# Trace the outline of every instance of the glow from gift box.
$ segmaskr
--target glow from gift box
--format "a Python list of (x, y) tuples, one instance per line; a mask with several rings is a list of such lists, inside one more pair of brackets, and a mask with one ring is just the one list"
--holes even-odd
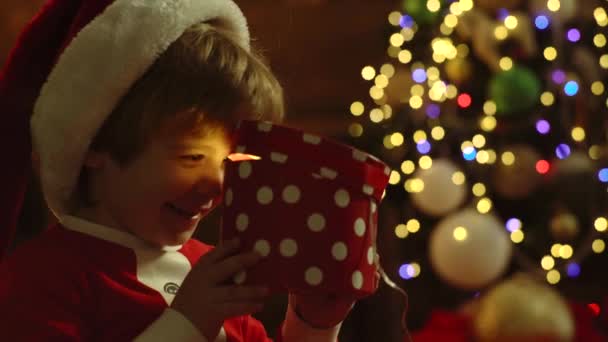
[(231, 154), (226, 158), (234, 162), (242, 161), (255, 160), (259, 160), (262, 158), (259, 156), (249, 154), (237, 153), (233, 153)]

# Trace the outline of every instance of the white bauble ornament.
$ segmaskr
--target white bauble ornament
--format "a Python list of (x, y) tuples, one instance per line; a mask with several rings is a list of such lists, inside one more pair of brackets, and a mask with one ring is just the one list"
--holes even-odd
[(413, 177), (421, 180), (424, 184), (423, 190), (419, 192), (411, 192), (412, 203), (420, 210), (429, 215), (437, 217), (445, 215), (461, 206), (465, 199), (467, 194), (467, 189), (466, 182), (459, 184), (454, 183), (453, 176), (455, 173), (460, 171), (456, 165), (449, 160), (441, 159), (434, 159), (432, 166), (428, 169), (418, 169)]
[(509, 263), (511, 255), (511, 244), (508, 236), (501, 222), (494, 216), (490, 214), (482, 214), (473, 209), (467, 209), (451, 215), (439, 222), (432, 232), (430, 238), (430, 260), (436, 273), (445, 281), (457, 287), (465, 289), (479, 289), (489, 284), (498, 278), (506, 269)]

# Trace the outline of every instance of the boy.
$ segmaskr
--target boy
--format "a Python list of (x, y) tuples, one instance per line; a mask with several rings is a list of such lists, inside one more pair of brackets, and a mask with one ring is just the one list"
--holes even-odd
[[(268, 341), (262, 325), (248, 315), (261, 309), (268, 290), (258, 287), (233, 285), (229, 281), (233, 275), (255, 264), (261, 257), (253, 252), (237, 253), (239, 241), (231, 241), (214, 249), (190, 238), (200, 220), (218, 204), (222, 191), (223, 163), (231, 152), (230, 130), (241, 117), (279, 121), (283, 114), (282, 90), (271, 72), (250, 49), (246, 21), (232, 0), (50, 0), (25, 31), (0, 78), (0, 103), (11, 115), (5, 128), (13, 140), (1, 142), (18, 168), (2, 172), (16, 181), (1, 198), (9, 229), (19, 208), (29, 146), (26, 119), (32, 111), (31, 130), (35, 150), (40, 159), (40, 177), (47, 203), (60, 222), (10, 255), (0, 267), (0, 336), (6, 340), (219, 341)], [(355, 301), (350, 298), (306, 297), (290, 294), (288, 311), (276, 339), (287, 341), (335, 341), (340, 325)]]

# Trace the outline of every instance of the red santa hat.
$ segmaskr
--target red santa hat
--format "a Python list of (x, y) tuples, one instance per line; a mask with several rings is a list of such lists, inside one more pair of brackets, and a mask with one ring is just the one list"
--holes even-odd
[(3, 151), (4, 166), (0, 170), (0, 176), (4, 181), (5, 188), (0, 191), (0, 259), (4, 253), (13, 236), (28, 181), (32, 143), (40, 161), (40, 179), (48, 206), (57, 217), (69, 211), (68, 203), (77, 182), (85, 154), (96, 133), (121, 98), (167, 48), (190, 26), (213, 19), (221, 22), (222, 26), (234, 31), (243, 47), (249, 50), (249, 34), (245, 17), (233, 0), (49, 0), (24, 30), (0, 75), (0, 106), (3, 116), (0, 131), (0, 147)]

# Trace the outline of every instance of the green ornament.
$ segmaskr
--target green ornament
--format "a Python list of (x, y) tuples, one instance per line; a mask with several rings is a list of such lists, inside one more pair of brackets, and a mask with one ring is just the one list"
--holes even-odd
[(541, 83), (533, 71), (524, 67), (514, 66), (509, 70), (498, 73), (494, 77), (490, 82), (489, 89), (489, 96), (496, 104), (497, 110), (497, 114), (508, 115), (514, 113), (523, 113), (533, 108), (539, 100), (541, 89)]
[[(404, 7), (405, 14), (411, 16), (418, 25), (425, 25), (434, 23), (438, 17), (440, 13), (440, 9), (433, 12), (428, 9), (427, 4), (427, 0), (404, 0), (403, 9)], [(443, 7), (443, 1), (439, 1), (440, 5), (440, 8)]]

